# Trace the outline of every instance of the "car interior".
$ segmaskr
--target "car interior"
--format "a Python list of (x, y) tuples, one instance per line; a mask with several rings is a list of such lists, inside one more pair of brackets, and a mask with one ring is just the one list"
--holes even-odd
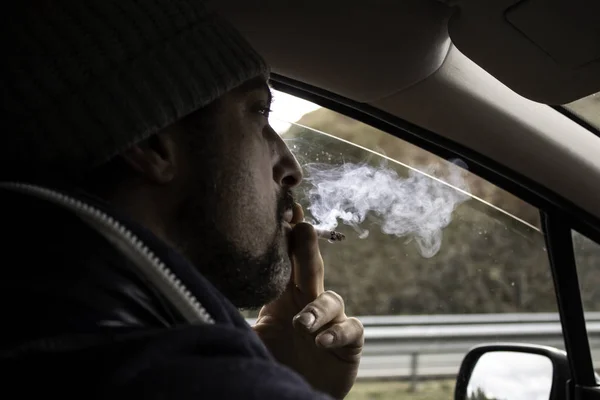
[[(475, 197), (490, 210), (489, 230), (511, 229), (533, 244), (522, 251), (503, 246), (494, 257), (498, 268), (502, 269), (502, 254), (518, 254), (511, 262), (526, 260), (521, 267), (537, 271), (529, 285), (546, 287), (547, 298), (536, 294), (527, 307), (508, 311), (544, 311), (561, 315), (551, 327), (549, 314), (536, 313), (537, 324), (527, 336), (497, 331), (483, 335), (477, 345), (461, 355), (460, 369), (449, 374), (455, 385), (450, 399), (553, 399), (600, 398), (600, 382), (596, 373), (600, 368), (600, 336), (592, 298), (600, 297), (596, 282), (600, 235), (600, 2), (593, 0), (423, 0), (348, 2), (307, 0), (302, 2), (221, 0), (212, 4), (243, 33), (272, 66), (271, 84), (277, 95), (290, 96), (326, 110), (305, 114), (287, 134), (303, 161), (320, 161), (315, 151), (342, 166), (358, 146), (369, 150), (379, 164), (384, 160), (410, 169), (416, 166), (381, 139), (371, 149), (366, 138), (389, 137), (445, 160), (459, 159), (471, 175), (507, 193), (532, 209), (534, 217), (521, 216), (508, 205), (494, 204), (481, 189)], [(403, 353), (412, 354), (409, 346), (425, 338), (409, 334), (416, 318), (384, 321), (388, 311), (355, 308), (365, 324), (367, 343), (363, 365), (389, 364), (387, 372), (370, 374), (366, 369), (361, 378), (371, 386), (363, 392), (353, 389), (348, 398), (372, 398), (385, 379), (412, 380), (406, 392), (388, 398), (419, 398), (418, 387), (434, 377), (400, 374), (392, 353), (404, 345)], [(452, 341), (458, 331), (447, 330), (477, 315), (476, 307), (465, 312), (446, 306), (443, 319), (433, 309), (413, 310), (408, 314), (420, 313), (419, 327), (431, 325), (427, 335), (435, 337), (437, 345)], [(348, 263), (366, 262), (383, 248), (376, 246), (359, 254), (352, 248), (328, 256), (328, 243), (323, 254), (335, 263), (336, 256)], [(503, 310), (493, 309), (478, 314), (478, 326), (483, 329)], [(474, 205), (466, 211), (455, 210), (459, 220), (480, 211), (482, 206)], [(560, 341), (547, 340), (541, 331), (558, 327)], [(358, 284), (345, 286), (345, 297), (370, 288)], [(521, 371), (522, 378), (500, 378), (502, 370)], [(354, 276), (340, 271), (331, 282), (347, 282)], [(368, 240), (386, 242), (374, 231)], [(391, 252), (386, 262), (402, 263)], [(408, 358), (413, 371), (418, 368), (416, 358)], [(520, 313), (507, 329), (525, 317)], [(510, 358), (510, 354), (519, 354), (529, 359)], [(401, 333), (390, 335), (392, 325)], [(424, 294), (407, 291), (406, 297)], [(338, 122), (325, 125), (325, 117)], [(360, 133), (348, 137), (350, 128)], [(376, 272), (385, 279), (386, 269)], [(398, 249), (405, 244), (390, 243)], [(516, 390), (501, 392), (509, 386)], [(460, 241), (449, 242), (460, 247)]]

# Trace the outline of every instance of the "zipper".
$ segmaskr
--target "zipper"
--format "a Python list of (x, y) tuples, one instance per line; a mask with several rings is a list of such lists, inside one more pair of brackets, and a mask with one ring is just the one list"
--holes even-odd
[(137, 271), (152, 283), (187, 321), (194, 324), (203, 323), (214, 324), (214, 320), (197, 299), (165, 264), (133, 233), (117, 220), (102, 211), (79, 200), (50, 189), (29, 184), (10, 182), (0, 182), (0, 187), (46, 200), (69, 210), (73, 212), (117, 247), (125, 256), (131, 260)]

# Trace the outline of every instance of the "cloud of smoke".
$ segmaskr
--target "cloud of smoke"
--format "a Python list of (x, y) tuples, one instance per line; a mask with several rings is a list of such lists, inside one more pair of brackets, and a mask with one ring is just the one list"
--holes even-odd
[(408, 177), (399, 176), (395, 170), (388, 167), (385, 163), (377, 167), (366, 164), (345, 163), (341, 165), (309, 164), (305, 166), (306, 175), (305, 179), (310, 186), (306, 194), (310, 205), (308, 208), (315, 219), (315, 227), (332, 230), (341, 222), (354, 228), (357, 232), (359, 238), (366, 238), (370, 232), (360, 226), (369, 215), (380, 224), (382, 232), (392, 235), (414, 239), (422, 256), (426, 258), (433, 257), (441, 247), (443, 229), (451, 222), (453, 212), (457, 206), (469, 199), (468, 185), (464, 177), (463, 161), (448, 162), (448, 169), (442, 180), (431, 176), (432, 168), (421, 168), (409, 171)]

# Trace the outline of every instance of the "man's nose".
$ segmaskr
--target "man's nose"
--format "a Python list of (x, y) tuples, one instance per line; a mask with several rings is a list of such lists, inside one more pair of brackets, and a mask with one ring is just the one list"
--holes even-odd
[(302, 169), (298, 162), (291, 152), (288, 150), (286, 155), (284, 155), (274, 167), (274, 178), (277, 183), (290, 189), (294, 188), (300, 184), (303, 178)]
[(274, 180), (280, 185), (292, 189), (299, 185), (302, 181), (303, 177), (302, 168), (293, 154), (281, 138), (279, 138), (278, 148), (279, 156), (273, 168), (273, 172)]

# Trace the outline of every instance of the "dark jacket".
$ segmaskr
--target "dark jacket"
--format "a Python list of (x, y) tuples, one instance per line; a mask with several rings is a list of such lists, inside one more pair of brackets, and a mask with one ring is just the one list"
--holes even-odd
[(24, 187), (0, 188), (3, 263), (0, 284), (0, 314), (2, 318), (2, 338), (0, 346), (0, 368), (2, 372), (3, 398), (26, 398), (34, 394), (56, 395), (65, 398), (189, 399), (323, 399), (327, 397), (312, 390), (302, 378), (291, 370), (276, 363), (235, 307), (182, 257), (146, 230), (97, 200), (80, 194), (72, 195), (77, 201), (53, 193)]

